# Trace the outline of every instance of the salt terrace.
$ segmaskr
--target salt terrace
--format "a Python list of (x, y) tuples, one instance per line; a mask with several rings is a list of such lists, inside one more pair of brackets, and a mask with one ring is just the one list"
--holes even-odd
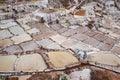
[[(34, 1), (16, 3), (9, 5), (0, 5), (0, 80), (1, 80), (7, 77), (11, 80), (15, 79), (16, 80), (25, 80), (29, 78), (28, 80), (37, 80), (35, 79), (44, 80), (55, 80), (52, 78), (56, 78), (58, 80), (58, 76), (60, 76), (60, 80), (64, 80), (61, 78), (66, 78), (69, 80), (96, 80), (94, 79), (90, 79), (91, 74), (92, 70), (98, 72), (96, 76), (100, 75), (99, 70), (104, 72), (107, 71), (110, 73), (106, 76), (113, 75), (118, 76), (114, 78), (108, 78), (107, 80), (120, 80), (120, 14), (120, 8), (117, 4), (117, 8), (115, 5), (117, 0), (96, 2), (92, 1), (91, 2), (83, 0), (73, 0), (69, 6), (69, 10), (65, 5), (66, 3), (62, 4), (59, 0), (32, 0)], [(87, 74), (86, 78), (83, 74)], [(40, 77), (41, 74), (44, 78)], [(81, 76), (81, 79), (77, 79)], [(100, 80), (104, 80), (106, 79), (102, 79)], [(46, 76), (45, 78), (44, 73)], [(59, 75), (62, 74), (62, 76)]]

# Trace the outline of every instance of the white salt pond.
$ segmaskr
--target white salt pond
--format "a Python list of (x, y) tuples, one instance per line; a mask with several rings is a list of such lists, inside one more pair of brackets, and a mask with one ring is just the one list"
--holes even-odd
[(47, 68), (47, 67), (44, 60), (43, 59), (41, 55), (37, 54), (30, 54), (26, 55), (23, 55), (20, 57), (16, 67), (17, 72), (18, 71), (25, 71), (29, 72), (34, 71), (42, 71)]
[(17, 58), (15, 55), (9, 55), (7, 56), (0, 56), (0, 72), (8, 72), (13, 71), (13, 69), (15, 61)]
[(120, 65), (120, 59), (117, 55), (111, 54), (100, 53), (98, 54), (94, 54), (88, 55), (87, 60), (91, 62), (96, 62), (97, 63), (109, 65), (113, 66), (117, 66)]

